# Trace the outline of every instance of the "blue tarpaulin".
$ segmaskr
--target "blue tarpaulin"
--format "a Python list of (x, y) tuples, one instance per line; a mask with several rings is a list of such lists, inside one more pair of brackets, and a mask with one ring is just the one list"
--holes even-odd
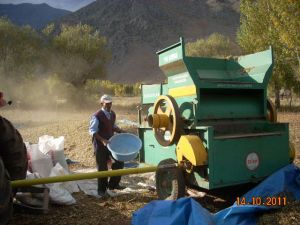
[[(214, 215), (210, 213), (198, 203), (194, 200), (190, 198), (181, 198), (181, 199), (174, 201), (169, 200), (165, 201), (156, 200), (151, 202), (133, 214), (132, 225), (201, 225), (256, 225), (257, 221), (256, 213), (271, 210), (279, 207), (275, 204), (272, 206), (257, 205), (253, 204), (247, 205), (237, 205), (236, 203), (230, 207), (219, 212)], [(287, 196), (295, 200), (300, 200), (300, 168), (295, 166), (294, 164), (290, 164), (275, 173), (266, 179), (253, 189), (248, 192), (243, 196), (246, 202), (251, 202), (253, 197), (257, 197), (263, 200), (268, 197)]]
[(210, 213), (194, 200), (190, 198), (182, 198), (175, 201), (169, 200), (156, 200), (151, 202), (136, 212), (133, 213), (132, 222), (133, 225), (215, 225), (213, 218)]
[[(300, 168), (295, 166), (294, 164), (289, 164), (289, 165), (281, 169), (270, 176), (253, 189), (246, 193), (244, 196), (247, 203), (251, 203), (253, 197), (257, 197), (262, 199), (264, 202), (264, 199), (269, 197), (284, 196), (288, 196), (296, 200), (300, 200)], [(237, 205), (236, 203), (230, 207), (223, 210), (217, 213), (214, 217), (216, 224), (221, 225), (257, 225), (257, 220), (256, 213), (271, 210), (278, 207), (276, 203), (272, 206), (257, 205), (253, 204), (249, 205)]]

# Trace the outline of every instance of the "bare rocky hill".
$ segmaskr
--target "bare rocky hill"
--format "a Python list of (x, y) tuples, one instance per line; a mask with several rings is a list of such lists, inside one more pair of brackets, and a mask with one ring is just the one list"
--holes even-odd
[(186, 41), (193, 41), (199, 38), (208, 36), (212, 33), (217, 32), (234, 38), (239, 24), (238, 0), (150, 0), (97, 0), (97, 1), (63, 18), (61, 22), (72, 24), (80, 22), (92, 25), (98, 29), (102, 35), (106, 36), (112, 51), (112, 62), (108, 69), (108, 74), (107, 78), (113, 81), (118, 82), (132, 83), (136, 81), (150, 83), (163, 81), (164, 77), (158, 67), (157, 57), (155, 53), (158, 50), (166, 47), (178, 41), (180, 36), (184, 36)]
[(12, 4), (0, 4), (0, 17), (6, 17), (14, 23), (21, 26), (28, 25), (34, 28), (39, 29), (43, 28), (44, 26), (52, 21), (56, 20), (69, 13), (70, 11), (54, 8), (44, 3), (42, 4), (34, 4), (24, 3), (16, 5)]

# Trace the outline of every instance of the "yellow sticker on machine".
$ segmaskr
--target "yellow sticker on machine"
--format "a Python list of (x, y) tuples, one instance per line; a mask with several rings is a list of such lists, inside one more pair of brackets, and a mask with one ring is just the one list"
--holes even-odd
[(191, 85), (189, 86), (185, 86), (181, 87), (171, 88), (168, 90), (168, 94), (172, 96), (173, 97), (180, 97), (187, 96), (196, 95), (196, 87), (195, 85)]

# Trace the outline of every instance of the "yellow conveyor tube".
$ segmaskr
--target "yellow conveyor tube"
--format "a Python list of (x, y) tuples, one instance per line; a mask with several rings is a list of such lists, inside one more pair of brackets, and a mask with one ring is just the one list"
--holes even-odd
[(157, 166), (151, 166), (147, 167), (135, 168), (123, 169), (115, 170), (103, 171), (86, 173), (72, 174), (60, 176), (41, 178), (34, 179), (16, 180), (11, 182), (12, 187), (14, 188), (21, 187), (25, 187), (35, 185), (53, 183), (59, 182), (63, 182), (79, 180), (98, 178), (117, 176), (119, 176), (131, 174), (137, 174), (142, 173), (153, 172), (157, 170)]

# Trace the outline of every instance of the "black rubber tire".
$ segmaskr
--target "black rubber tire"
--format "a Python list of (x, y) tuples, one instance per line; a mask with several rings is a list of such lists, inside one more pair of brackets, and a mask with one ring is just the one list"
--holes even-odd
[(8, 174), (6, 170), (5, 169), (4, 164), (0, 156), (0, 225), (6, 224), (11, 217), (12, 215), (13, 209), (12, 192)]
[(185, 196), (186, 191), (185, 187), (185, 181), (183, 171), (178, 167), (162, 168), (162, 166), (176, 163), (176, 161), (172, 159), (165, 159), (160, 162), (158, 166), (158, 170), (156, 172), (156, 188), (157, 194), (160, 199), (175, 200)]

